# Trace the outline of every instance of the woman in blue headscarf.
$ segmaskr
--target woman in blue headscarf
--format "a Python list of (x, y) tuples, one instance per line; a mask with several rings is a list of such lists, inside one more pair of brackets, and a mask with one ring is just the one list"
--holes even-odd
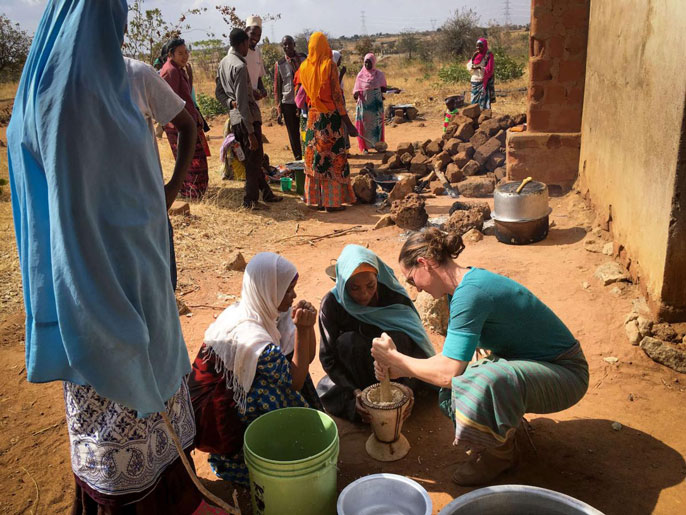
[(191, 371), (169, 275), (169, 243), (163, 183), (154, 146), (143, 116), (133, 101), (121, 51), (127, 15), (126, 0), (50, 0), (39, 25), (23, 71), (8, 132), (9, 165), (13, 212), (23, 283), (26, 318), (26, 369), (29, 382), (63, 381), (72, 466), (77, 487), (73, 513), (193, 513), (204, 502), (180, 460), (165, 414), (186, 453), (190, 453), (196, 429), (185, 376)]
[(378, 382), (375, 378), (373, 360), (370, 353), (372, 340), (385, 332), (410, 355), (417, 358), (424, 358), (434, 355), (435, 351), (423, 327), (419, 316), (407, 293), (397, 280), (392, 270), (370, 250), (357, 245), (347, 245), (337, 260), (336, 269), (336, 285), (322, 300), (319, 317), (320, 337), (320, 347), (319, 358), (327, 375), (318, 384), (317, 391), (327, 412), (352, 421), (366, 420), (366, 413), (357, 399), (364, 388)]

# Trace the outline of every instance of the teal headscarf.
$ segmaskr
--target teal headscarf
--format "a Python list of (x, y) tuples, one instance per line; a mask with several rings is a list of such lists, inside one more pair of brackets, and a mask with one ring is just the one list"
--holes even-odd
[(359, 266), (364, 263), (371, 265), (378, 271), (377, 281), (395, 292), (409, 298), (406, 291), (397, 280), (392, 269), (387, 265), (370, 250), (358, 245), (347, 245), (340, 254), (336, 264), (336, 285), (331, 291), (335, 298), (351, 316), (365, 323), (377, 326), (386, 331), (399, 331), (409, 336), (423, 351), (428, 357), (434, 355), (435, 351), (423, 326), (418, 313), (414, 305), (395, 304), (379, 307), (363, 306), (355, 302), (349, 295), (345, 287), (348, 280)]

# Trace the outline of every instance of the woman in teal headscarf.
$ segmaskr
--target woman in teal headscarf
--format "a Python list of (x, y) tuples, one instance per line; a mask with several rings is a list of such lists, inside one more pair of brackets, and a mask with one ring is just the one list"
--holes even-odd
[(344, 248), (336, 263), (336, 285), (322, 300), (319, 317), (320, 337), (320, 347), (319, 358), (327, 375), (318, 383), (317, 390), (328, 413), (353, 421), (366, 420), (366, 413), (357, 400), (363, 389), (375, 383), (373, 360), (370, 354), (372, 340), (386, 331), (397, 345), (403, 347), (406, 353), (417, 358), (425, 358), (436, 354), (422, 325), (421, 320), (407, 293), (397, 280), (392, 270), (370, 250), (357, 245), (349, 245)]

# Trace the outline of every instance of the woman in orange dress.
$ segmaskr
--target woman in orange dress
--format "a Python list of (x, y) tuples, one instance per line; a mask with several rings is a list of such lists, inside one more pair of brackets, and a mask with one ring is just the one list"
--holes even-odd
[(350, 171), (345, 140), (345, 129), (353, 137), (357, 136), (357, 130), (347, 114), (339, 81), (338, 69), (332, 58), (332, 51), (324, 34), (316, 31), (310, 38), (308, 48), (308, 57), (301, 65), (295, 77), (296, 87), (302, 87), (307, 96), (308, 118), (305, 142), (305, 186), (304, 201), (310, 207), (325, 210), (329, 212), (343, 210), (343, 203), (355, 203), (355, 197), (350, 181)]

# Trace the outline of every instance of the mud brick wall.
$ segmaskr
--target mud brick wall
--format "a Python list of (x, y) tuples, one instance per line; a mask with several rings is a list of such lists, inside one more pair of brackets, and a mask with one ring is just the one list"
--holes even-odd
[(506, 167), (508, 180), (521, 180), (529, 176), (550, 186), (555, 185), (565, 190), (570, 188), (578, 176), (579, 153), (581, 144), (581, 127), (584, 93), (590, 0), (532, 0), (530, 36), (529, 78), (527, 118), (527, 131), (520, 133), (508, 132), (506, 147)]
[(528, 94), (529, 102), (527, 116), (528, 130), (532, 132), (579, 132), (581, 126), (587, 47), (589, 10), (590, 0), (532, 0), (532, 15), (530, 31), (529, 66), (530, 82)]

